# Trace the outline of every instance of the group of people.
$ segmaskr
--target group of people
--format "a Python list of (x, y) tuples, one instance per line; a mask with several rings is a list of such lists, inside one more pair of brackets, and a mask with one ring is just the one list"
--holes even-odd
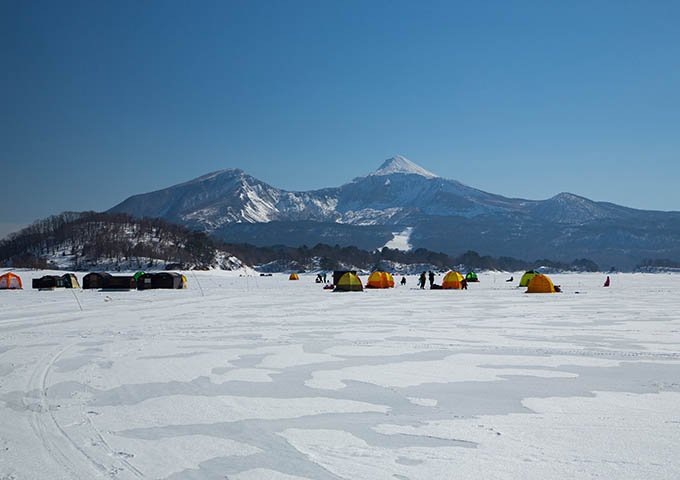
[(318, 283), (322, 283), (326, 284), (327, 282), (326, 272), (321, 272), (323, 273), (318, 273), (315, 282)]
[[(419, 285), (420, 289), (425, 289), (426, 282), (429, 280), (430, 289), (442, 289), (443, 287), (434, 283), (435, 275), (431, 270), (427, 272), (422, 272), (419, 278)], [(461, 282), (461, 289), (467, 289), (467, 279), (463, 278)], [(405, 284), (405, 279), (402, 280), (402, 285)]]

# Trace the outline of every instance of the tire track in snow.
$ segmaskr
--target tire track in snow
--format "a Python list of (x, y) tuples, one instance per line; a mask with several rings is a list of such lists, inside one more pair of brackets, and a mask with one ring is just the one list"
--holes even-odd
[[(24, 405), (31, 413), (30, 423), (33, 430), (45, 450), (63, 469), (71, 479), (79, 479), (88, 480), (95, 477), (124, 478), (120, 476), (131, 478), (144, 478), (142, 472), (132, 465), (124, 458), (112, 449), (88, 417), (84, 415), (85, 423), (99, 441), (97, 445), (102, 445), (108, 456), (114, 459), (110, 466), (105, 465), (88, 452), (60, 425), (49, 404), (47, 383), (50, 370), (68, 348), (72, 347), (75, 343), (60, 347), (56, 352), (52, 351), (38, 362), (28, 382), (27, 391), (38, 391), (38, 403), (31, 403), (24, 399)], [(125, 475), (127, 471), (133, 476)], [(115, 465), (118, 461), (122, 466)]]

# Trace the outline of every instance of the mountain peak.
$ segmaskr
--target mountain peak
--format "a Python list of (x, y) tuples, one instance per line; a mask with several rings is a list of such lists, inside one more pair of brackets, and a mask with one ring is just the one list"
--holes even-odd
[(375, 171), (368, 175), (371, 176), (378, 176), (394, 174), (413, 174), (423, 176), (427, 178), (438, 178), (438, 176), (402, 156), (398, 155), (384, 161), (382, 165)]

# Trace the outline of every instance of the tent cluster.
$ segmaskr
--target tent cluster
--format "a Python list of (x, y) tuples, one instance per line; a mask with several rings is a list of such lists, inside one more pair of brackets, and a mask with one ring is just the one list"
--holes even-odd
[[(364, 288), (377, 289), (393, 288), (395, 284), (392, 276), (389, 272), (377, 271), (372, 272), (364, 286), (355, 271), (334, 271), (333, 276), (333, 283), (334, 291), (363, 291)], [(526, 293), (553, 293), (560, 292), (559, 286), (555, 286), (549, 277), (536, 271), (532, 270), (525, 273), (520, 280), (520, 286), (527, 287)], [(460, 272), (453, 270), (447, 273), (444, 277), (441, 287), (435, 285), (431, 288), (448, 289), (465, 289), (468, 282), (480, 282), (475, 272), (468, 272), (464, 277)], [(291, 280), (293, 275), (297, 275), (291, 273)]]
[[(174, 272), (145, 273), (139, 272), (130, 276), (115, 276), (105, 272), (92, 272), (85, 275), (82, 280), (82, 289), (124, 290), (169, 289), (180, 289), (187, 288), (187, 280), (184, 275)], [(81, 288), (77, 278), (73, 273), (67, 273), (63, 275), (46, 275), (32, 280), (32, 288), (42, 290), (60, 288)], [(17, 275), (10, 272), (0, 276), (0, 290), (11, 289), (23, 289), (21, 278)]]
[(132, 276), (114, 276), (106, 272), (91, 272), (83, 277), (83, 289), (96, 289), (119, 290), (128, 290), (137, 288), (137, 279), (143, 275), (143, 272), (139, 272)]

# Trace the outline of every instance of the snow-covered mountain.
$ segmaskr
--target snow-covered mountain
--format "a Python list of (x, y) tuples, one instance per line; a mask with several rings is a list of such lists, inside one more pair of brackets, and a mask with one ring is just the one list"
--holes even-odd
[[(158, 217), (208, 232), (225, 240), (257, 243), (286, 243), (293, 236), (297, 242), (312, 244), (316, 242), (354, 244), (351, 238), (364, 235), (360, 227), (372, 226), (377, 238), (375, 244), (363, 243), (363, 248), (375, 248), (385, 245), (385, 235), (411, 227), (412, 233), (407, 243), (413, 246), (437, 249), (452, 254), (470, 248), (494, 255), (508, 255), (535, 258), (552, 254), (551, 258), (573, 259), (575, 255), (597, 257), (603, 262), (622, 265), (642, 260), (641, 255), (680, 253), (680, 249), (667, 243), (680, 240), (680, 213), (641, 211), (604, 202), (596, 202), (570, 193), (562, 193), (546, 200), (517, 199), (489, 193), (437, 175), (401, 156), (385, 160), (373, 173), (357, 177), (342, 186), (304, 192), (285, 191), (267, 184), (238, 169), (221, 170), (169, 188), (131, 197), (112, 208), (110, 212), (123, 212), (139, 217)], [(337, 237), (339, 224), (347, 225), (343, 236)], [(573, 249), (587, 238), (585, 245)], [(600, 254), (613, 248), (612, 254)]]

